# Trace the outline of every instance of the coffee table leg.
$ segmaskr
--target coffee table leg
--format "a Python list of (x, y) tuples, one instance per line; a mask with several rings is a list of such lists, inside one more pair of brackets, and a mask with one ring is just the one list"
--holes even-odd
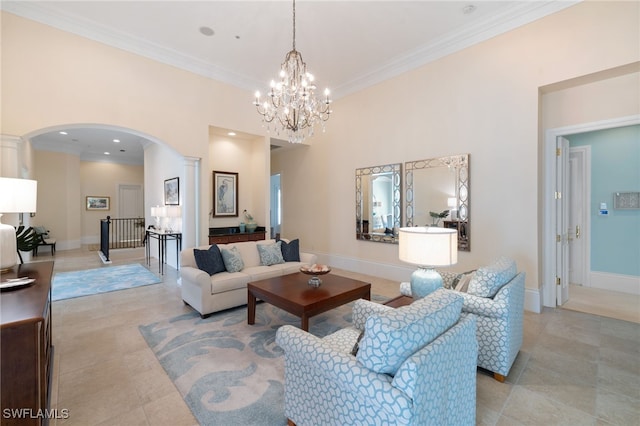
[(247, 306), (248, 312), (248, 324), (251, 325), (255, 324), (256, 301), (256, 297), (252, 294), (250, 290), (248, 290), (248, 308)]
[(303, 314), (301, 318), (301, 329), (308, 332), (309, 328), (309, 317), (305, 314)]

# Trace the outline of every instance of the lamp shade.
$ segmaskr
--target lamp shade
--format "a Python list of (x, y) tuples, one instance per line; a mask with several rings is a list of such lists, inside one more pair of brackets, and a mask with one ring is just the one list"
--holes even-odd
[(0, 177), (0, 213), (31, 213), (36, 212), (37, 198), (37, 181), (25, 179)]
[(458, 253), (457, 241), (458, 231), (454, 229), (434, 227), (408, 227), (399, 229), (399, 259), (408, 263), (421, 266), (449, 266), (457, 263), (457, 251)]
[(166, 217), (173, 218), (181, 217), (181, 207), (179, 206), (166, 206), (165, 209), (166, 209), (165, 214)]

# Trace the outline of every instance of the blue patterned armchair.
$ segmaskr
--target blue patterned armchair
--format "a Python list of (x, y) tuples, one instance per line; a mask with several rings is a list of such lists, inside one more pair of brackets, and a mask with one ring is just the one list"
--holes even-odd
[[(460, 275), (449, 271), (441, 271), (445, 288), (458, 289), (465, 287), (464, 292), (458, 292), (464, 299), (463, 312), (473, 314), (477, 317), (478, 366), (493, 373), (495, 379), (504, 382), (522, 345), (523, 339), (523, 327), (525, 276), (524, 272), (517, 273), (515, 261), (507, 257), (501, 257), (490, 265)], [(410, 285), (402, 282), (400, 292), (405, 295), (411, 295)]]
[(462, 297), (452, 292), (442, 289), (410, 305), (396, 309), (359, 299), (353, 308), (353, 325), (323, 338), (319, 338), (292, 326), (283, 326), (277, 331), (276, 342), (285, 351), (285, 413), (291, 425), (475, 425), (477, 340), (475, 336), (476, 320), (474, 316), (461, 314)]

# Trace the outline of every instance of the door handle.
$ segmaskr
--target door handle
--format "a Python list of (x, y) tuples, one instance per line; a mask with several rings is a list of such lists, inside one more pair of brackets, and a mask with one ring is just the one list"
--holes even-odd
[(581, 235), (581, 230), (579, 225), (576, 225), (576, 232), (575, 230), (576, 239), (579, 239)]

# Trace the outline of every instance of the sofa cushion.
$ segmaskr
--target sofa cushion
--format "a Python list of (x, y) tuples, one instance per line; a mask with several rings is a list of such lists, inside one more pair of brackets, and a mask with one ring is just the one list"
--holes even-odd
[(394, 375), (397, 370), (408, 357), (429, 343), (457, 322), (462, 308), (463, 298), (454, 292), (441, 288), (427, 296), (414, 302), (410, 305), (386, 312), (369, 316), (365, 325), (365, 333), (359, 345), (359, 349), (356, 358), (361, 364), (374, 372)]
[(244, 269), (244, 265), (243, 260), (237, 248), (235, 246), (225, 249), (226, 248), (221, 249), (221, 252), (226, 270), (231, 273), (236, 272), (242, 271)]
[(270, 244), (258, 244), (257, 247), (260, 258), (260, 264), (264, 266), (268, 266), (285, 263), (281, 249), (281, 241), (277, 241), (276, 243)]
[(300, 262), (299, 243), (299, 238), (288, 242), (281, 240), (281, 250), (284, 261), (288, 262), (289, 261), (293, 261)]
[(502, 256), (491, 265), (478, 268), (470, 282), (469, 281), (468, 293), (480, 297), (493, 297), (499, 290), (503, 286), (516, 276), (517, 272), (515, 260)]
[(207, 250), (193, 249), (194, 258), (198, 269), (205, 271), (210, 275), (213, 275), (217, 273), (226, 271), (225, 265), (219, 247), (214, 244)]
[[(228, 292), (240, 289), (246, 289), (246, 285), (249, 280), (248, 276), (243, 272), (238, 272), (230, 273), (225, 271), (225, 272), (218, 273), (211, 276), (211, 295)], [(244, 300), (245, 304), (246, 300)]]

